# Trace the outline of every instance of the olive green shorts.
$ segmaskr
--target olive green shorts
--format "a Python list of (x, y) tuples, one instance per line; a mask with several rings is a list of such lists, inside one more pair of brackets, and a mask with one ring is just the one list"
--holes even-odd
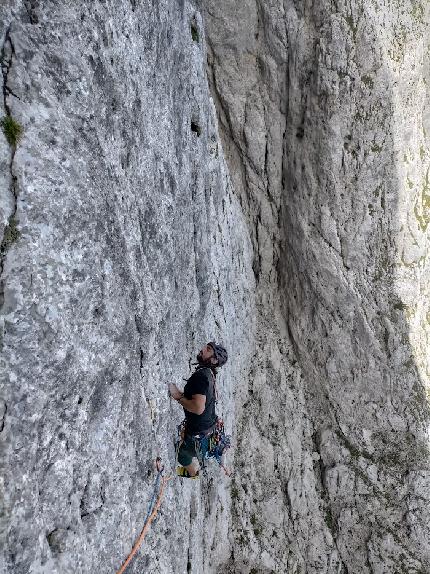
[(199, 454), (197, 451), (197, 441), (193, 437), (189, 436), (185, 436), (184, 440), (180, 446), (178, 452), (178, 463), (183, 466), (187, 466), (191, 464), (193, 458), (199, 458)]

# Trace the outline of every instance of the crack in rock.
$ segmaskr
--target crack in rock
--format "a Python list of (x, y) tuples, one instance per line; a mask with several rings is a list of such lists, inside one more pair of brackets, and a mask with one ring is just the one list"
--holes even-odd
[[(10, 246), (18, 239), (19, 235), (16, 218), (17, 208), (17, 199), (18, 195), (17, 188), (17, 178), (13, 171), (13, 166), (16, 150), (16, 146), (11, 146), (11, 155), (9, 164), (9, 168), (11, 179), (10, 189), (13, 199), (13, 205), (12, 212), (9, 217), (0, 246), (0, 308), (2, 308), (4, 303), (4, 281), (3, 276), (5, 260)], [(17, 96), (8, 85), (9, 73), (13, 63), (13, 59), (15, 55), (15, 50), (10, 33), (10, 24), (6, 32), (0, 55), (1, 68), (3, 79), (3, 105), (7, 116), (11, 116), (11, 110), (7, 100), (9, 95)]]
[(4, 429), (6, 416), (7, 414), (7, 403), (2, 400), (0, 406), (0, 434)]

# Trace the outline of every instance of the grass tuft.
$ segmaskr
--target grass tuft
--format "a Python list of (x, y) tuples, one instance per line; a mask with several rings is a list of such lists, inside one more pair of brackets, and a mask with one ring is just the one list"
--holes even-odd
[(7, 115), (1, 119), (0, 122), (3, 132), (8, 142), (11, 146), (15, 148), (22, 136), (23, 130), (22, 126), (10, 115)]
[(5, 253), (10, 246), (12, 244), (18, 240), (20, 233), (17, 228), (17, 224), (16, 220), (13, 215), (9, 220), (8, 224), (5, 229), (3, 239), (0, 248), (0, 253)]

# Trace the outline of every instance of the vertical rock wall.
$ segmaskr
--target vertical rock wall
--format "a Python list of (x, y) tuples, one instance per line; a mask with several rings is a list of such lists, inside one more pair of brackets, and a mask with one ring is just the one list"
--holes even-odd
[(426, 38), (429, 22), (428, 6), (416, 0), (386, 4), (381, 1), (325, 2), (200, 0), (198, 10), (186, 1), (74, 2), (8, 0), (1, 6), (2, 117), (9, 114), (25, 128), (16, 150), (0, 133), (1, 403), (0, 412), (2, 511), (0, 519), (1, 571), (12, 573), (115, 572), (140, 531), (152, 492), (155, 456), (162, 455), (169, 473), (173, 466), (173, 437), (182, 413), (167, 397), (166, 383), (189, 375), (189, 361), (208, 338), (222, 339), (232, 355), (220, 378), (220, 408), (235, 439), (233, 480), (224, 479), (216, 469), (198, 483), (170, 482), (159, 519), (129, 571), (211, 573), (422, 573), (430, 571), (428, 497), (428, 279), (429, 55)]
[[(16, 574), (114, 572), (121, 565), (143, 525), (155, 478), (153, 463), (156, 456), (162, 456), (168, 474), (174, 469), (173, 441), (182, 410), (167, 397), (167, 382), (182, 383), (199, 348), (209, 339), (222, 340), (235, 357), (224, 369), (219, 382), (222, 410), (229, 430), (233, 429), (232, 381), (242, 380), (253, 336), (254, 310), (250, 239), (226, 170), (206, 78), (204, 36), (201, 17), (188, 2), (42, 2), (9, 1), (0, 7), (3, 84), (2, 117), (9, 112), (25, 131), (15, 152), (0, 133), (1, 162), (2, 304), (1, 458), (2, 462), (1, 571)], [(215, 482), (211, 475), (200, 484), (170, 481), (160, 517), (129, 572), (205, 572), (228, 557), (229, 498), (223, 477)], [(209, 550), (216, 536), (216, 551)]]
[[(241, 3), (203, 1), (209, 48), (208, 66), (226, 154), (237, 193), (248, 219), (254, 248), (259, 334), (250, 389), (239, 424), (244, 445), (253, 445), (238, 454), (246, 477), (237, 488), (234, 508), (235, 542), (230, 571), (252, 572), (427, 572), (430, 568), (428, 498), (428, 325), (428, 80), (428, 6), (419, 2), (266, 2), (251, 0)], [(272, 358), (286, 351), (291, 343), (295, 352), (285, 357), (288, 366)], [(288, 336), (274, 339), (276, 322)]]
[(321, 493), (329, 503), (333, 536), (348, 572), (424, 572), (430, 568), (428, 499), (429, 467), (428, 406), (426, 396), (428, 385), (428, 325), (426, 318), (428, 303), (427, 173), (429, 168), (427, 80), (429, 13), (422, 3), (404, 2), (388, 9), (381, 3), (355, 3), (296, 13), (304, 28), (316, 30), (306, 38), (299, 30), (296, 46), (305, 43), (308, 55), (296, 49), (290, 70), (290, 109), (285, 150), (286, 200), (283, 212), (285, 216), (285, 249), (281, 270), (285, 307), (290, 330), (308, 381), (309, 402), (315, 422), (315, 443), (320, 456)]

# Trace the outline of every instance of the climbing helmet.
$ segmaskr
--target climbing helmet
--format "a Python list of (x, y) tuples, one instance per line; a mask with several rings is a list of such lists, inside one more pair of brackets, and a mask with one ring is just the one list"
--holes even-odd
[(227, 362), (228, 356), (227, 350), (222, 346), (217, 344), (214, 342), (207, 343), (211, 346), (214, 352), (214, 355), (218, 363), (217, 367), (218, 366), (220, 367), (222, 366)]

